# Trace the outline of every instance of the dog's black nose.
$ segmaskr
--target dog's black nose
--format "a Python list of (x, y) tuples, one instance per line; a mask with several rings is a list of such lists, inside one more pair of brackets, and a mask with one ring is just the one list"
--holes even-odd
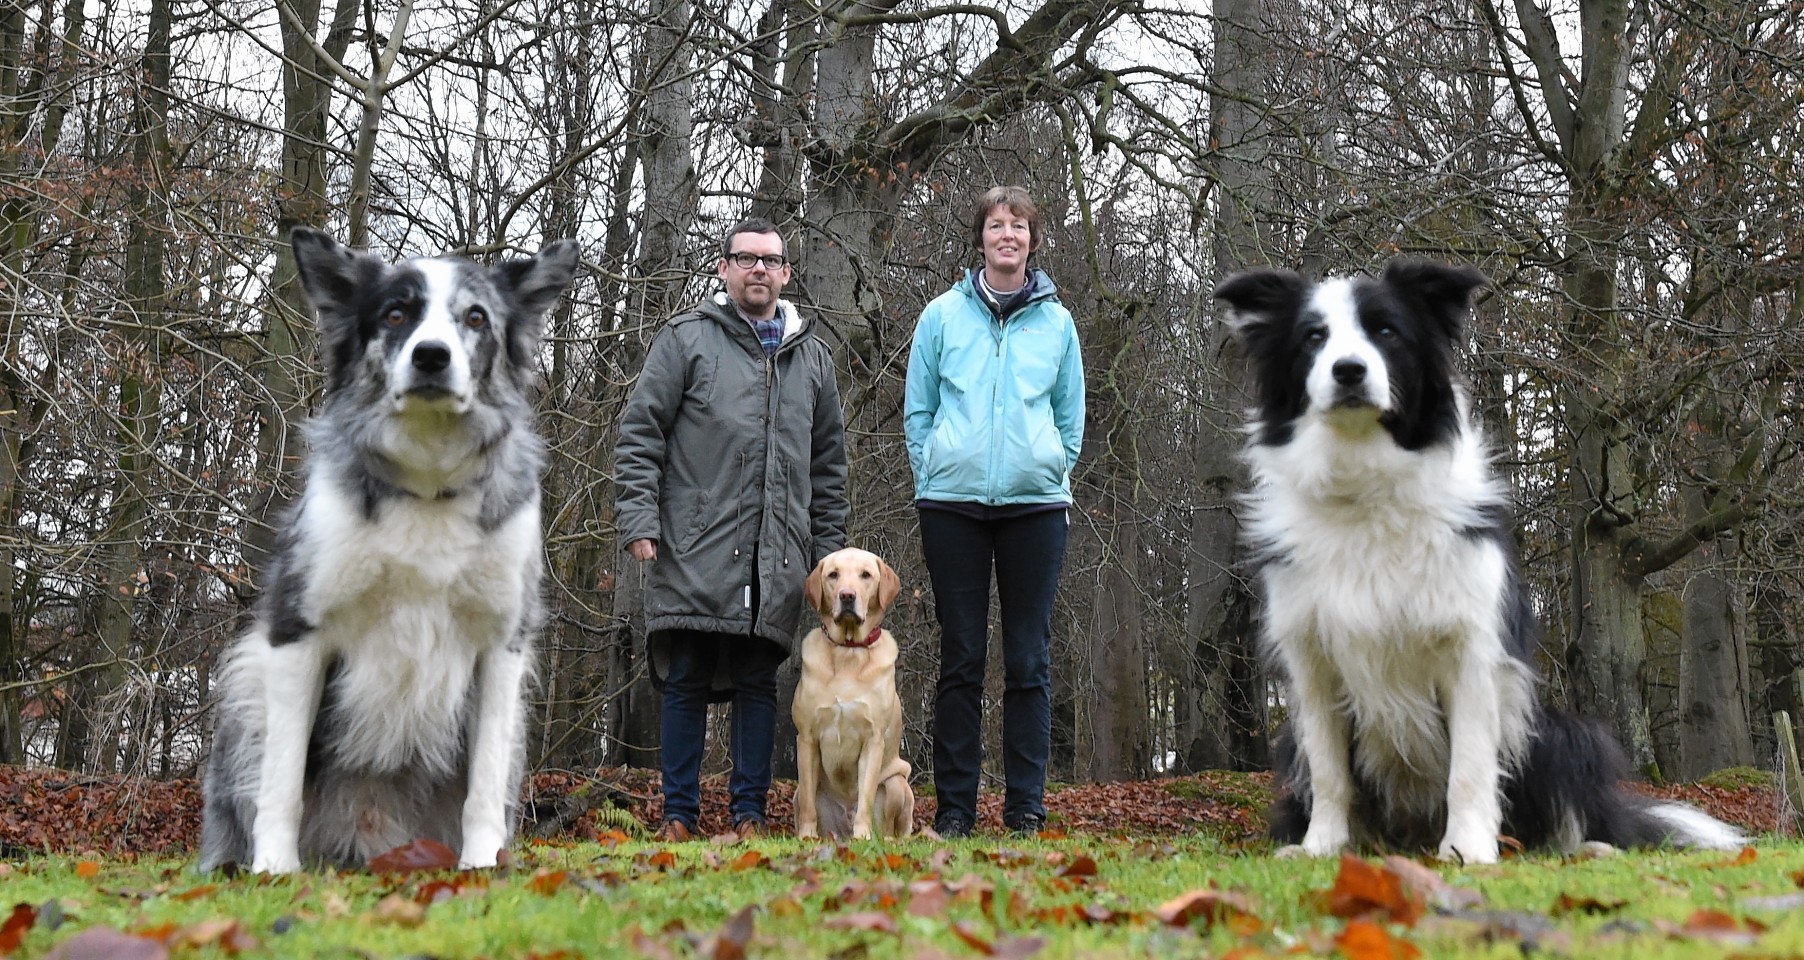
[(1335, 381), (1339, 384), (1346, 386), (1359, 384), (1365, 379), (1367, 368), (1363, 362), (1356, 359), (1342, 359), (1333, 364), (1331, 371)]
[(450, 366), (451, 354), (449, 346), (437, 341), (427, 341), (418, 344), (414, 347), (411, 358), (411, 363), (414, 368), (425, 373), (438, 373)]

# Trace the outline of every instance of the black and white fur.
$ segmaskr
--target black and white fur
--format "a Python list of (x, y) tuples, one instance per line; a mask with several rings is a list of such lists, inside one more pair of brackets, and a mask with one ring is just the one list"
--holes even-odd
[(544, 457), (529, 401), (544, 315), (562, 293), (579, 262), (576, 243), (559, 240), (534, 257), (487, 267), (451, 258), (389, 262), (346, 248), (320, 231), (297, 227), (290, 237), (301, 282), (316, 310), (328, 378), (323, 408), (308, 428), (312, 451), (302, 496), (281, 531), (255, 621), (229, 651), (218, 675), (219, 705), (205, 781), (200, 869), (236, 864), (272, 874), (297, 870), (304, 864), (355, 865), (414, 839), (433, 838), (456, 850), (464, 867), (493, 866), (512, 833), (524, 763), (525, 691), (540, 614), (541, 540), (538, 478)]
[(1435, 847), (1441, 857), (1479, 864), (1498, 859), (1500, 832), (1530, 845), (1572, 851), (1587, 841), (1736, 848), (1745, 840), (1736, 830), (1686, 805), (1647, 802), (1618, 788), (1628, 766), (1619, 746), (1600, 726), (1541, 706), (1531, 665), (1537, 625), (1517, 568), (1507, 489), (1496, 479), (1453, 363), (1471, 293), (1485, 281), (1475, 270), (1398, 259), (1380, 276), (1309, 281), (1294, 273), (1262, 270), (1234, 275), (1216, 290), (1249, 357), (1258, 399), (1245, 455), (1253, 476), (1242, 525), (1260, 566), (1263, 643), (1288, 680), (1289, 730), (1279, 743), (1273, 837), (1313, 856), (1333, 855), (1350, 843), (1408, 849)]

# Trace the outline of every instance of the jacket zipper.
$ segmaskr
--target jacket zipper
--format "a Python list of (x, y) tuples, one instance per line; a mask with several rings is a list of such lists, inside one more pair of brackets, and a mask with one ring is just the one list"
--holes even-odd
[(1004, 342), (1007, 335), (1006, 319), (998, 316), (996, 320), (996, 341), (997, 375), (992, 381), (992, 401), (989, 419), (991, 424), (990, 461), (988, 469), (988, 487), (985, 499), (993, 505), (995, 500), (1001, 460), (1002, 433), (1000, 419), (1000, 392), (1005, 373), (1005, 359)]

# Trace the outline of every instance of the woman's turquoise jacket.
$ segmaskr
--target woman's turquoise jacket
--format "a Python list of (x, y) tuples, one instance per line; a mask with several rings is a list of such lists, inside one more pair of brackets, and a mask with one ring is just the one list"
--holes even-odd
[(925, 307), (916, 326), (906, 381), (904, 428), (917, 499), (1002, 505), (1072, 501), (1070, 474), (1081, 450), (1085, 411), (1085, 389), (1080, 345), (1072, 315), (1058, 299), (1055, 285), (1043, 271), (1033, 270), (1030, 300), (1001, 323), (976, 291), (970, 274)]

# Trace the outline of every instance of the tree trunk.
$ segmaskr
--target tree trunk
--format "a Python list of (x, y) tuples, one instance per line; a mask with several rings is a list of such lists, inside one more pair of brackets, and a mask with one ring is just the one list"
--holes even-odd
[[(277, 12), (283, 46), (283, 89), (284, 133), (276, 201), (276, 261), (270, 281), (273, 295), (265, 316), (264, 351), (257, 364), (257, 378), (267, 389), (258, 442), (258, 461), (271, 482), (252, 515), (263, 522), (246, 537), (245, 556), (254, 571), (262, 571), (273, 543), (275, 524), (291, 494), (305, 446), (301, 431), (314, 387), (314, 317), (298, 279), (287, 236), (294, 226), (328, 227), (330, 211), (326, 189), (333, 141), (329, 128), (332, 95), (331, 72), (309, 45), (321, 13), (321, 0), (281, 0), (292, 16)], [(336, 6), (321, 47), (329, 57), (341, 61), (350, 41), (360, 3), (356, 0), (335, 0)], [(239, 588), (239, 601), (248, 605), (253, 595), (249, 581)]]
[[(1641, 602), (1642, 575), (1628, 566), (1625, 543), (1631, 532), (1619, 523), (1597, 513), (1600, 500), (1609, 502), (1607, 495), (1579, 500), (1575, 505), (1572, 596), (1574, 634), (1566, 652), (1579, 710), (1609, 722), (1623, 743), (1634, 767), (1644, 773), (1654, 773), (1655, 765), (1649, 718), (1644, 704), (1641, 673), (1645, 657)], [(1572, 472), (1581, 489), (1605, 490), (1613, 479), (1621, 491), (1626, 478), (1627, 444), (1607, 435), (1594, 421), (1579, 430)]]
[[(1804, 666), (1804, 645), (1800, 643), (1791, 610), (1795, 608), (1794, 597), (1777, 583), (1763, 582), (1754, 588), (1750, 604), (1759, 674), (1764, 688), (1760, 702), (1763, 706), (1762, 717), (1771, 717), (1779, 711), (1785, 711), (1795, 720), (1804, 716), (1804, 689), (1800, 688), (1800, 671)], [(1764, 722), (1761, 729), (1770, 736), (1772, 732)]]
[[(644, 227), (635, 272), (642, 285), (634, 299), (639, 305), (638, 318), (654, 331), (682, 307), (691, 270), (685, 244), (693, 224), (699, 195), (693, 156), (693, 103), (690, 78), (692, 54), (689, 38), (693, 9), (688, 0), (671, 0), (655, 11), (655, 22), (649, 26), (637, 87), (645, 97), (640, 153), (645, 187)], [(643, 611), (643, 566), (623, 553), (624, 543), (611, 547), (629, 569), (617, 579), (614, 597), (614, 640), (608, 673), (617, 681), (610, 689), (624, 692), (611, 754), (622, 764), (653, 767), (658, 763), (660, 694), (652, 685), (646, 654)], [(711, 266), (716, 259), (710, 246), (704, 261)]]
[[(1714, 541), (1699, 548), (1687, 560), (1692, 572), (1683, 594), (1684, 630), (1680, 669), (1680, 740), (1679, 765), (1673, 776), (1680, 781), (1694, 781), (1724, 767), (1753, 765), (1754, 753), (1747, 711), (1747, 653), (1736, 611), (1735, 587), (1714, 568), (1721, 546)], [(1694, 490), (1689, 497), (1693, 513), (1702, 514), (1701, 495)]]
[(1147, 687), (1147, 661), (1143, 632), (1144, 612), (1141, 608), (1141, 561), (1133, 506), (1111, 496), (1103, 510), (1105, 529), (1105, 557), (1094, 602), (1089, 656), (1093, 691), (1088, 698), (1087, 763), (1082, 771), (1088, 781), (1109, 782), (1143, 778), (1152, 772)]
[[(1573, 502), (1573, 628), (1567, 651), (1580, 709), (1612, 723), (1636, 768), (1650, 771), (1655, 763), (1640, 677), (1645, 651), (1639, 593), (1645, 570), (1639, 568), (1637, 478), (1628, 429), (1620, 415), (1622, 370), (1631, 361), (1618, 310), (1619, 242), (1628, 228), (1619, 191), (1628, 177), (1624, 170), (1628, 73), (1640, 26), (1630, 21), (1628, 0), (1580, 0), (1580, 66), (1576, 78), (1568, 71), (1552, 19), (1535, 0), (1515, 0), (1523, 37), (1498, 47), (1525, 50), (1538, 77), (1546, 116), (1527, 119), (1553, 128), (1543, 143), (1557, 143), (1569, 190), (1563, 225), (1567, 258), (1563, 280), (1566, 308), (1564, 339), (1571, 365), (1561, 396), (1574, 438), (1569, 473)], [(1501, 20), (1487, 0), (1486, 16), (1496, 30)], [(1649, 114), (1641, 119), (1654, 125), (1665, 119)]]
[[(0, 184), (20, 183), (34, 130), (40, 157), (56, 157), (84, 40), (86, 7), (83, 0), (65, 0), (61, 35), (51, 32), (48, 10), (39, 50), (27, 47), (26, 3), (0, 5), (0, 144)], [(17, 289), (0, 296), (0, 530), (15, 530), (22, 511), (21, 479), (31, 446), (25, 441), (43, 411), (43, 401), (21, 372), (26, 369), (21, 352), (27, 315)], [(25, 761), (22, 705), (28, 619), (14, 617), (21, 605), (20, 586), (24, 579), (14, 537), (0, 536), (0, 701), (0, 763), (20, 764)], [(41, 221), (32, 190), (17, 189), (0, 196), (0, 278), (26, 277)], [(52, 75), (33, 85), (27, 75), (55, 63)]]
[(100, 773), (118, 772), (121, 744), (146, 731), (129, 729), (129, 719), (139, 711), (125, 709), (126, 664), (133, 654), (135, 609), (149, 582), (142, 562), (152, 495), (157, 483), (155, 448), (160, 430), (164, 339), (158, 330), (167, 319), (164, 268), (166, 238), (160, 227), (170, 219), (160, 187), (171, 182), (167, 119), (170, 66), (170, 0), (150, 0), (147, 42), (133, 118), (133, 164), (140, 173), (129, 189), (133, 214), (128, 231), (124, 301), (118, 342), (120, 376), (115, 441), (117, 450), (111, 495), (111, 522), (102, 540), (99, 581), (91, 614), (99, 644), (100, 668), (87, 678), (88, 708), (102, 711), (90, 731), (99, 735), (92, 744), (70, 743), (70, 754), (85, 756)]
[[(1241, 387), (1242, 363), (1226, 325), (1211, 321), (1201, 335), (1205, 348), (1198, 367), (1200, 406), (1191, 458), (1193, 506), (1187, 558), (1186, 634), (1194, 648), (1186, 668), (1189, 693), (1179, 709), (1180, 770), (1249, 769), (1267, 764), (1265, 682), (1249, 613), (1253, 599), (1244, 569), (1233, 498), (1245, 488), (1245, 472), (1237, 457), (1242, 441), (1236, 427), (1244, 419), (1245, 393)], [(1276, 248), (1259, 228), (1259, 216), (1270, 200), (1268, 143), (1272, 142), (1256, 105), (1263, 102), (1271, 61), (1273, 5), (1253, 0), (1223, 0), (1216, 5), (1215, 81), (1220, 92), (1210, 100), (1211, 137), (1216, 146), (1214, 187), (1217, 206), (1212, 253), (1218, 281), (1232, 271), (1271, 264)]]
[[(19, 516), (22, 443), (27, 426), (26, 415), (29, 388), (22, 375), (20, 352), (25, 315), (17, 296), (7, 296), (0, 305), (0, 347), (4, 352), (0, 357), (0, 529), (16, 530)], [(24, 621), (15, 622), (14, 613), (20, 574), (14, 537), (0, 535), (0, 764), (23, 764), (22, 694), (23, 660), (25, 653)], [(31, 117), (20, 97), (25, 59), (25, 5), (11, 2), (0, 8), (0, 143), (17, 144), (22, 140)], [(21, 277), (35, 219), (22, 191), (10, 191), (0, 201), (0, 276)], [(24, 150), (0, 149), (0, 182), (18, 183)]]

